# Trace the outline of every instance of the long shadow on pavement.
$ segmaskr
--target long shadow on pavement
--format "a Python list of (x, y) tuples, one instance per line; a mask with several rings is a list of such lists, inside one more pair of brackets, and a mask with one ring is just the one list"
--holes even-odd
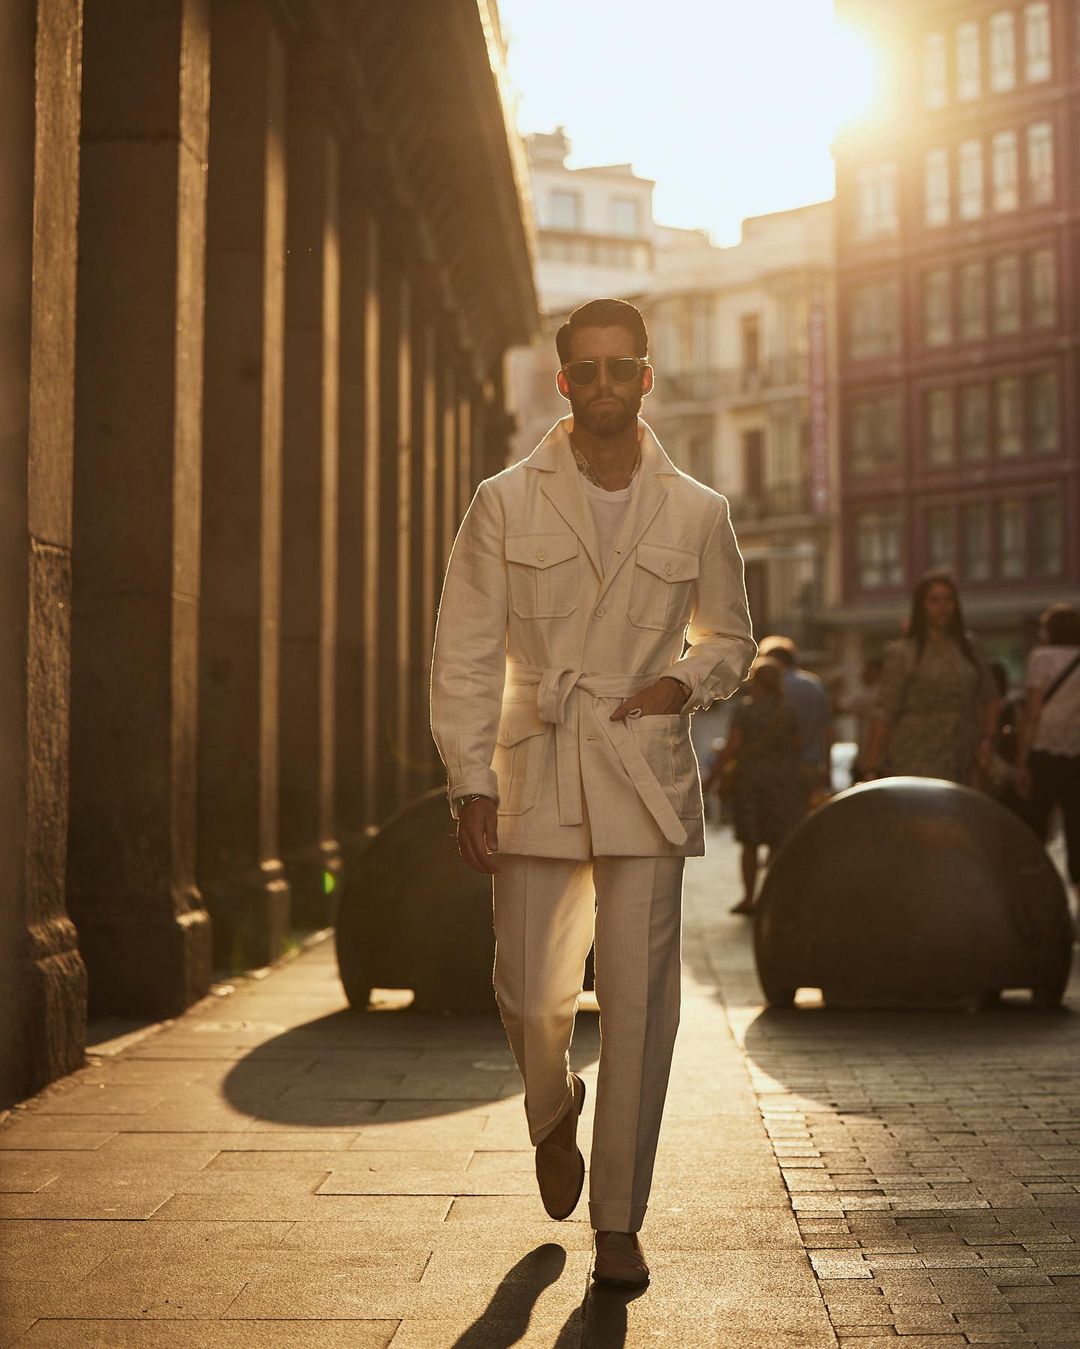
[(1075, 1067), (1080, 1041), (1080, 1019), (1067, 1009), (1047, 1013), (1024, 1003), (1006, 1003), (979, 1011), (903, 1010), (804, 1008), (760, 1011), (747, 1026), (742, 1040), (751, 1063), (783, 1086), (839, 1110), (909, 1105), (920, 1100), (937, 1099), (979, 1075), (1004, 1091), (1009, 1078), (1020, 1093), (1056, 1093), (1080, 1083), (1080, 1070)]
[[(498, 1015), (442, 1015), (404, 1011), (355, 1013), (344, 1009), (292, 1028), (252, 1048), (226, 1076), (222, 1089), (231, 1106), (257, 1119), (303, 1128), (336, 1126), (340, 1128), (454, 1114), (519, 1093), (520, 1081)], [(572, 1051), (576, 1067), (591, 1064), (599, 1055), (599, 1031), (596, 1016), (579, 1014)]]
[[(453, 1349), (506, 1349), (519, 1341), (528, 1329), (533, 1310), (542, 1293), (561, 1276), (566, 1263), (566, 1251), (556, 1243), (545, 1243), (522, 1258), (504, 1276), (483, 1313), (454, 1343)], [(644, 1290), (615, 1291), (591, 1285), (581, 1303), (570, 1315), (553, 1341), (553, 1349), (621, 1349), (626, 1344), (629, 1303), (642, 1295)]]

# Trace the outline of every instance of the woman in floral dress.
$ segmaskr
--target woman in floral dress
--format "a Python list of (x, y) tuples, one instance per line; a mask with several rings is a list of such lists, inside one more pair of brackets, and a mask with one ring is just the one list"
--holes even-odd
[(865, 776), (904, 775), (938, 778), (972, 786), (977, 767), (989, 762), (1000, 704), (991, 677), (963, 623), (959, 595), (949, 574), (937, 572), (925, 576), (915, 588), (907, 637), (893, 645), (887, 653), (864, 766)]

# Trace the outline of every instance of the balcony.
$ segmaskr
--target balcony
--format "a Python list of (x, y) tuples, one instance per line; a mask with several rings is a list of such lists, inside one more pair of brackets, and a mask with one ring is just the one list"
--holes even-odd
[(811, 514), (811, 493), (809, 480), (764, 486), (759, 492), (730, 498), (731, 515), (734, 523), (765, 522), (790, 517)]
[(703, 402), (745, 399), (805, 385), (807, 381), (807, 359), (805, 355), (794, 354), (774, 358), (756, 367), (711, 368), (671, 372), (660, 369), (655, 396), (662, 403)]

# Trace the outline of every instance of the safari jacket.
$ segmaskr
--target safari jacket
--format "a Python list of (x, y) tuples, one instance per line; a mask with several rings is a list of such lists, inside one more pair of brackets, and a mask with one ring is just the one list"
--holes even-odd
[[(751, 633), (741, 561), (725, 498), (676, 469), (644, 421), (638, 423), (643, 457), (626, 518), (608, 574), (602, 574), (593, 519), (569, 442), (572, 418), (558, 422), (529, 457), (481, 483), (462, 523), (448, 564), (435, 637), (431, 694), (432, 730), (448, 775), (449, 799), (480, 792), (498, 801), (500, 852), (579, 859), (602, 855), (699, 855), (704, 852), (700, 776), (689, 733), (689, 714), (731, 694), (743, 680), (756, 649)], [(609, 715), (624, 698), (665, 675), (675, 676), (691, 689), (681, 712), (612, 722)]]

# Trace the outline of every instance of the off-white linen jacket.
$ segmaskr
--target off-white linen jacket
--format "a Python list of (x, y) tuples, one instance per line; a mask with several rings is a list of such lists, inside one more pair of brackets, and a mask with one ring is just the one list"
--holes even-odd
[[(700, 855), (704, 850), (700, 777), (689, 734), (689, 714), (738, 688), (754, 655), (741, 560), (724, 497), (676, 470), (645, 423), (640, 421), (641, 466), (609, 571), (602, 573), (592, 515), (569, 444), (572, 417), (556, 424), (530, 457), (480, 484), (455, 541), (446, 576), (435, 637), (431, 697), (433, 735), (448, 773), (450, 799), (478, 792), (498, 800), (500, 852), (579, 859), (602, 855)], [(611, 722), (610, 714), (622, 699), (668, 673), (692, 690), (680, 713)]]

